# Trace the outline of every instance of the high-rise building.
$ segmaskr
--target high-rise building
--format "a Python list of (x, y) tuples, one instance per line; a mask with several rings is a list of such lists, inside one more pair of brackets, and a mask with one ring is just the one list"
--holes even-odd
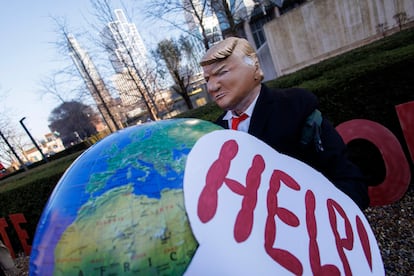
[[(136, 80), (139, 78), (135, 76), (131, 79), (130, 75), (126, 69), (124, 72), (114, 74), (111, 79), (115, 86), (118, 92), (120, 97), (123, 110), (127, 119), (141, 116), (145, 113), (147, 109), (144, 101), (142, 96), (137, 89), (137, 84)], [(144, 91), (144, 87), (140, 87), (141, 91)], [(132, 70), (131, 74), (135, 75)], [(138, 81), (138, 86), (140, 83)]]
[(147, 50), (137, 29), (135, 24), (128, 21), (122, 9), (116, 9), (114, 12), (116, 20), (112, 22), (109, 22), (104, 32), (110, 35), (104, 34), (105, 43), (107, 43), (112, 47), (109, 47), (110, 60), (116, 73), (122, 73), (127, 66), (134, 67), (141, 71), (145, 72), (145, 69), (147, 61)]
[(103, 80), (94, 64), (86, 51), (82, 49), (78, 42), (73, 35), (68, 35), (67, 39), (69, 51), (71, 57), (86, 85), (96, 104), (98, 109), (102, 116), (106, 124), (112, 132), (122, 128), (122, 124), (119, 118), (119, 112), (117, 111), (117, 107), (113, 98), (110, 94)]
[(116, 73), (111, 79), (119, 92), (123, 107), (128, 117), (134, 114), (140, 114), (146, 111), (150, 114), (151, 119), (157, 119), (157, 108), (152, 95), (156, 85), (150, 80), (154, 79), (148, 69), (147, 62), (147, 51), (142, 39), (137, 29), (135, 24), (128, 21), (122, 9), (114, 9), (115, 19), (113, 22), (109, 22), (103, 32), (103, 39), (107, 49), (111, 63)]

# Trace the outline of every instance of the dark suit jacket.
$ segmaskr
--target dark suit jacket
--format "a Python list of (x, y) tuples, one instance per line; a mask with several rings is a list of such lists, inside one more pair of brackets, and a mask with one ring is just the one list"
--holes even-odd
[[(318, 101), (315, 95), (303, 89), (298, 88), (284, 89), (271, 89), (262, 84), (262, 87), (252, 115), (249, 129), (249, 133), (263, 141), (279, 152), (296, 158), (306, 163), (322, 173), (338, 188), (349, 196), (362, 210), (369, 206), (369, 200), (366, 183), (362, 174), (358, 168), (352, 163), (348, 159), (346, 155), (346, 146), (340, 136), (330, 122), (324, 118), (321, 127), (321, 138), (324, 151), (318, 151), (311, 145), (305, 148), (300, 142), (301, 133), (307, 118), (318, 106)], [(225, 128), (228, 128), (227, 120), (223, 120), (224, 112), (215, 122)]]

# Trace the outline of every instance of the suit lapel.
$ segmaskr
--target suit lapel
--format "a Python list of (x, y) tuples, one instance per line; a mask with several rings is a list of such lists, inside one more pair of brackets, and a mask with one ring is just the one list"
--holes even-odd
[(258, 137), (262, 137), (262, 134), (268, 121), (271, 116), (272, 108), (269, 108), (273, 101), (273, 100), (270, 94), (271, 92), (266, 86), (262, 84), (261, 90), (254, 109), (250, 123), (249, 130), (248, 132), (254, 136)]
[(227, 120), (223, 120), (224, 115), (225, 117), (226, 112), (225, 112), (214, 122), (218, 125), (224, 128), (225, 129), (229, 129), (228, 122)]

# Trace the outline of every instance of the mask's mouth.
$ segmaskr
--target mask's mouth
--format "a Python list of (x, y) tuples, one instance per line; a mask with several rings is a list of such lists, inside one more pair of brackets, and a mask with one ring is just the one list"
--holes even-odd
[(223, 98), (225, 94), (223, 93), (219, 93), (215, 95), (215, 99), (216, 101), (222, 98), (222, 96)]

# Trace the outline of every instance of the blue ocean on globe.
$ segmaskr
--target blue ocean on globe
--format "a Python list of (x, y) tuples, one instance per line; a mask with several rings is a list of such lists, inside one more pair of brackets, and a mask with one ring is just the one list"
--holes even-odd
[(195, 119), (170, 119), (129, 127), (112, 134), (92, 146), (73, 162), (57, 184), (44, 209), (35, 234), (30, 261), (30, 275), (134, 275), (138, 273), (144, 275), (180, 275), (185, 271), (198, 245), (192, 234), (184, 208), (183, 189), (184, 170), (188, 154), (199, 138), (208, 133), (222, 128), (212, 123)]

